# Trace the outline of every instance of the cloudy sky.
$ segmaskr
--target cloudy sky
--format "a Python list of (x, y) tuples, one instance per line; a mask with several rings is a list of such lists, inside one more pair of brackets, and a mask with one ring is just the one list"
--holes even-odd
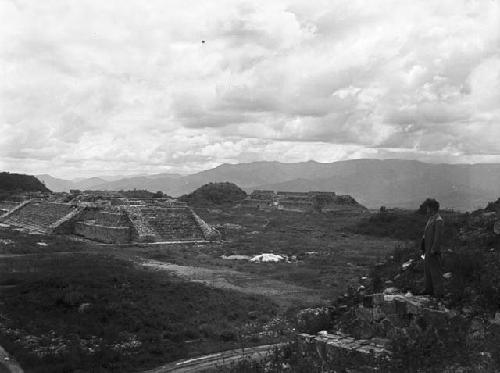
[(408, 158), (434, 162), (500, 162), (500, 0), (464, 1), (372, 0), (268, 0), (258, 1), (212, 0), (149, 1), (109, 0), (0, 0), (0, 170), (50, 174), (61, 177), (170, 172), (190, 173), (227, 163), (273, 160), (288, 162), (313, 160), (324, 162), (355, 158)]

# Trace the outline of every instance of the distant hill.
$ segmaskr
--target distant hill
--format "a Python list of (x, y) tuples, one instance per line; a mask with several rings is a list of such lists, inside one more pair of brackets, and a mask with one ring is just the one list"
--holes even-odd
[(332, 176), (313, 179), (299, 178), (280, 183), (264, 184), (256, 188), (261, 189), (298, 191), (317, 190), (330, 190), (342, 194), (349, 194), (356, 198), (360, 203), (370, 208), (376, 208), (382, 205), (393, 207), (412, 208), (418, 208), (420, 202), (429, 196), (438, 199), (443, 207), (461, 210), (472, 210), (500, 196), (500, 165), (468, 165), (428, 164), (415, 161), (385, 160), (359, 160), (333, 163), (331, 168), (325, 170), (324, 175)]
[(113, 181), (99, 184), (94, 187), (95, 189), (104, 190), (122, 190), (145, 189), (151, 191), (158, 191), (160, 190), (170, 195), (174, 195), (178, 196), (185, 193), (186, 191), (190, 192), (201, 185), (196, 185), (192, 187), (187, 187), (186, 181), (180, 176), (168, 174), (159, 175), (143, 176), (123, 178), (123, 179)]
[(79, 178), (71, 180), (56, 178), (46, 174), (36, 176), (41, 180), (52, 190), (56, 192), (67, 192), (71, 189), (86, 190), (132, 190), (134, 189), (147, 190), (155, 192), (160, 190), (165, 191), (165, 185), (176, 185), (175, 180), (179, 179), (178, 187), (173, 190), (179, 191), (176, 195), (182, 195), (185, 190), (184, 186), (185, 182), (181, 181), (182, 175), (174, 174), (161, 174), (145, 175), (129, 177), (125, 176), (117, 177), (109, 176), (85, 178)]
[(227, 182), (222, 182), (220, 183), (210, 183), (206, 184), (189, 194), (180, 197), (179, 200), (186, 202), (190, 205), (195, 206), (221, 205), (238, 203), (248, 195), (235, 184)]
[(50, 190), (39, 180), (35, 177), (31, 175), (19, 174), (15, 173), (1, 172), (0, 175), (0, 199), (4, 199), (8, 197), (13, 194), (23, 192), (50, 192)]
[(38, 179), (44, 183), (49, 189), (55, 192), (69, 191), (70, 189), (74, 189), (72, 181), (68, 180), (61, 179), (53, 177), (50, 175), (46, 174), (42, 174), (40, 175), (36, 175), (37, 179)]
[(37, 174), (37, 178), (43, 182), (50, 189), (55, 192), (67, 192), (71, 189), (80, 189), (78, 190), (94, 189), (98, 185), (106, 182), (106, 180), (98, 177), (85, 178), (81, 178), (76, 181), (57, 178), (51, 176), (46, 174), (38, 175)]
[[(436, 197), (444, 207), (465, 210), (472, 210), (486, 205), (488, 201), (496, 200), (500, 195), (500, 164), (431, 164), (410, 160), (384, 160), (362, 159), (330, 163), (306, 162), (297, 163), (259, 162), (236, 164), (223, 164), (215, 168), (187, 176), (164, 174), (128, 177), (95, 185), (91, 189), (108, 190), (121, 190), (146, 189), (154, 192), (160, 190), (175, 197), (190, 193), (206, 183), (227, 181), (235, 184), (249, 192), (255, 189), (263, 189), (297, 191), (308, 191), (312, 190), (333, 191), (339, 194), (349, 194), (362, 204), (370, 208), (377, 208), (383, 205), (389, 207), (418, 208), (419, 204), (428, 197)], [(46, 181), (48, 188), (58, 191), (50, 182)], [(70, 188), (81, 189), (78, 185), (81, 180)], [(64, 186), (63, 182), (56, 186)]]

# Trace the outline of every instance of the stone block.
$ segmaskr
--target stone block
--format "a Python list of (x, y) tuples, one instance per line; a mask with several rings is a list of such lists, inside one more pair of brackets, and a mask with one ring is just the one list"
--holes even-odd
[(366, 308), (361, 306), (357, 308), (356, 307), (355, 314), (357, 318), (365, 321), (370, 323), (373, 322), (373, 313), (371, 308)]
[(337, 362), (341, 359), (342, 355), (342, 351), (339, 347), (338, 342), (332, 341), (328, 341), (327, 344), (326, 348), (327, 352), (327, 361), (333, 362)]
[(394, 299), (396, 314), (397, 315), (400, 317), (405, 317), (407, 314), (407, 304), (406, 299), (402, 298), (398, 298)]
[(397, 311), (396, 310), (396, 303), (392, 300), (388, 300), (390, 301), (384, 301), (381, 305), (381, 309), (383, 313), (387, 316), (391, 315), (395, 315)]
[(488, 335), (495, 341), (496, 341), (500, 342), (500, 323), (492, 322), (490, 320), (490, 324), (488, 326)]
[(371, 295), (365, 295), (363, 298), (362, 305), (363, 303), (363, 307), (370, 308), (374, 307), (373, 306), (373, 296)]
[(315, 341), (315, 346), (317, 355), (324, 361), (328, 360), (327, 359), (327, 339), (320, 338), (316, 338)]
[(437, 329), (441, 329), (447, 325), (448, 323), (448, 312), (434, 309), (427, 308), (423, 308), (423, 315), (429, 325), (430, 326)]
[(390, 340), (385, 338), (381, 338), (375, 337), (377, 338), (372, 338), (369, 342), (373, 345), (378, 347), (387, 348), (390, 344)]
[(414, 315), (417, 315), (422, 313), (423, 305), (422, 303), (414, 299), (409, 299), (407, 302), (407, 313)]
[(374, 306), (381, 305), (384, 301), (384, 294), (382, 293), (372, 294), (372, 302)]
[(385, 318), (385, 315), (380, 305), (373, 307), (372, 312), (373, 316), (372, 317), (373, 321), (377, 322)]

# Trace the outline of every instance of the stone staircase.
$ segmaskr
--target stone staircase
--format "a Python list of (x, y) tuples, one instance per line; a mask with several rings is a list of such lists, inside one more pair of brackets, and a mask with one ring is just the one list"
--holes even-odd
[(156, 233), (160, 240), (203, 240), (204, 238), (203, 233), (197, 223), (191, 212), (188, 208), (148, 208), (146, 207), (141, 209), (142, 214), (149, 225)]
[(58, 223), (64, 221), (66, 216), (74, 213), (77, 207), (73, 205), (61, 203), (56, 203), (32, 200), (18, 207), (2, 217), (2, 223), (30, 230), (31, 231), (43, 233), (51, 233)]

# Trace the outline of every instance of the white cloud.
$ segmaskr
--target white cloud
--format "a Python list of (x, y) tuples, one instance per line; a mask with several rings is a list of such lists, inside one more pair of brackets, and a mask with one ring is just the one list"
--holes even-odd
[(327, 161), (357, 157), (411, 157), (428, 161), (500, 161), (500, 106), (500, 0), (470, 1), (466, 0), (422, 1), (381, 0), (376, 2), (345, 0), (326, 1), (281, 0), (248, 2), (236, 0), (199, 1), (193, 0), (50, 1), (0, 0), (0, 169), (38, 173), (50, 172), (62, 176), (94, 174), (149, 172), (193, 172), (225, 162), (262, 160), (303, 161), (311, 159)]

